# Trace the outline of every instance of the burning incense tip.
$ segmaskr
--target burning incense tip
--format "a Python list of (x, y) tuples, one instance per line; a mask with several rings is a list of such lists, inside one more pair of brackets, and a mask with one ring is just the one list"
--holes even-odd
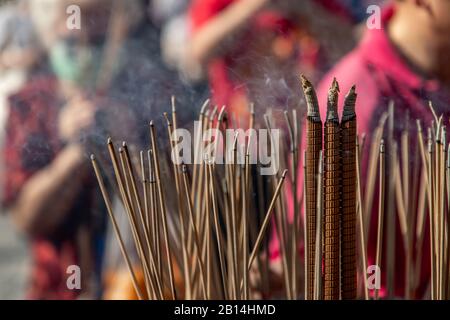
[(126, 141), (123, 141), (122, 144), (123, 148), (127, 148), (127, 144)]
[(254, 103), (251, 103), (250, 106), (250, 114), (252, 115), (256, 114), (255, 113)]
[(152, 128), (154, 126), (154, 122), (152, 119), (149, 124)]
[(328, 92), (327, 107), (327, 120), (336, 121), (338, 121), (338, 111), (337, 113), (338, 105), (339, 89), (339, 85), (335, 78), (334, 77), (332, 85), (329, 90)]
[(94, 154), (91, 154), (90, 157), (91, 161), (95, 161), (95, 157)]
[(183, 164), (182, 167), (182, 173), (187, 173), (187, 166)]
[(108, 137), (107, 142), (107, 144), (112, 144), (112, 140), (111, 137)]
[(339, 84), (336, 78), (334, 76), (332, 83), (332, 89), (338, 92), (340, 92), (340, 89)]
[(353, 85), (347, 94), (344, 101), (343, 117), (342, 121), (347, 121), (351, 119), (356, 116), (355, 109), (357, 95), (355, 90), (357, 86)]
[(122, 147), (119, 147), (118, 151), (119, 149), (119, 153), (123, 153), (124, 151)]
[(385, 148), (384, 139), (382, 139), (380, 143), (380, 153), (384, 153), (385, 152)]
[(307, 117), (311, 117), (315, 119), (313, 120), (320, 121), (319, 105), (318, 104), (316, 93), (311, 83), (308, 79), (302, 75), (301, 74), (301, 78), (302, 86), (307, 104)]

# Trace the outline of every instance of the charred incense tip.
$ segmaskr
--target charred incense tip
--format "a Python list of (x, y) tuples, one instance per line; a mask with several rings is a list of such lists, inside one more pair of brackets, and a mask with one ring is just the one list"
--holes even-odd
[(126, 141), (123, 141), (122, 144), (122, 146), (124, 149), (127, 148), (127, 144)]
[(380, 145), (380, 152), (381, 154), (385, 153), (385, 144), (384, 139), (382, 139)]
[(338, 82), (337, 82), (336, 78), (334, 78), (331, 86), (328, 92), (327, 107), (327, 120), (332, 121), (338, 121), (338, 114), (337, 110), (338, 108), (339, 86)]
[(302, 76), (301, 74), (300, 79), (301, 77), (302, 87), (305, 89), (309, 87), (312, 87), (312, 85), (308, 79), (303, 75)]
[(356, 91), (356, 87), (354, 84), (350, 89), (345, 98), (344, 102), (343, 117), (343, 121), (347, 121), (350, 120), (356, 116), (355, 108), (357, 95)]
[(154, 122), (152, 119), (149, 124), (151, 126), (149, 127), (154, 127)]
[(340, 92), (340, 89), (338, 81), (337, 81), (336, 77), (334, 77), (332, 83), (332, 89), (338, 91), (336, 92)]
[(91, 154), (90, 157), (91, 161), (95, 161), (95, 157), (94, 154)]
[(108, 137), (107, 142), (107, 144), (112, 144), (112, 140), (111, 137)]
[(447, 136), (446, 127), (444, 126), (442, 126), (441, 133), (441, 142), (444, 148), (444, 152), (445, 150), (445, 148), (447, 144)]
[(250, 114), (253, 115), (255, 114), (255, 110), (254, 103), (251, 103), (250, 106)]
[(285, 179), (288, 171), (289, 170), (285, 169), (282, 174), (282, 177), (280, 178)]
[(120, 152), (118, 153), (123, 153), (124, 151), (122, 147), (119, 147), (118, 151)]
[(316, 93), (310, 81), (303, 75), (301, 75), (301, 78), (302, 86), (306, 101), (307, 105), (307, 116), (317, 121), (320, 121), (319, 105), (318, 104)]
[(182, 173), (185, 174), (187, 173), (187, 167), (184, 163), (182, 166)]

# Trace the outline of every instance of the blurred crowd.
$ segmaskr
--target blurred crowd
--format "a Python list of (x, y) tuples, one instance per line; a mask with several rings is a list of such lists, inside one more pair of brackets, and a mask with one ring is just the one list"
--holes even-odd
[[(29, 240), (33, 263), (26, 297), (31, 299), (120, 298), (135, 299), (131, 284), (107, 222), (106, 212), (87, 157), (94, 152), (102, 157), (108, 135), (117, 141), (127, 140), (138, 149), (147, 147), (149, 119), (161, 120), (162, 112), (170, 110), (170, 96), (176, 96), (181, 126), (189, 126), (196, 117), (200, 106), (210, 96), (214, 105), (224, 106), (243, 122), (249, 113), (248, 104), (254, 102), (258, 116), (268, 107), (285, 109), (299, 106), (302, 98), (298, 77), (303, 72), (316, 84), (325, 76), (326, 81), (334, 73), (343, 78), (342, 89), (344, 93), (356, 82), (368, 111), (363, 116), (365, 129), (369, 131), (374, 118), (380, 111), (374, 109), (383, 103), (378, 97), (388, 100), (401, 92), (409, 98), (402, 102), (405, 107), (422, 103), (415, 96), (438, 91), (439, 103), (448, 110), (449, 66), (448, 58), (449, 6), (445, 0), (401, 1), (382, 1), (318, 0), (301, 1), (279, 0), (17, 0), (0, 2), (0, 101), (1, 195), (2, 212), (10, 217), (19, 232)], [(360, 49), (363, 44), (374, 40), (366, 35), (367, 7), (370, 3), (383, 6), (383, 24), (390, 19), (401, 26), (390, 33), (390, 40)], [(79, 265), (83, 271), (81, 290), (68, 290), (66, 283), (68, 265)], [(74, 4), (80, 8), (81, 29), (71, 29), (67, 21), (77, 19), (76, 12), (66, 9)], [(396, 74), (386, 76), (388, 69)], [(413, 23), (412, 17), (423, 23)], [(400, 54), (389, 54), (391, 49)]]

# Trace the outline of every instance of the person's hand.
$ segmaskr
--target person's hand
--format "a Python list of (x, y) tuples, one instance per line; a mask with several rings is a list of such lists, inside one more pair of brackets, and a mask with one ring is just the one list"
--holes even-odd
[(80, 97), (76, 97), (69, 101), (66, 105), (61, 111), (59, 115), (59, 121), (58, 125), (59, 127), (60, 138), (67, 142), (76, 141), (80, 138), (81, 133), (93, 125), (95, 116), (96, 108), (94, 104), (89, 100)]

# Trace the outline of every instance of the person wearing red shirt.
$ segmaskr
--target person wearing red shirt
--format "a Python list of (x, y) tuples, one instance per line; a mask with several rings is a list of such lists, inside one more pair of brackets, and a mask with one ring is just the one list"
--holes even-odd
[[(240, 126), (246, 127), (245, 118), (248, 112), (250, 102), (255, 103), (257, 114), (261, 114), (269, 107), (285, 109), (296, 105), (299, 100), (297, 73), (303, 72), (316, 80), (327, 65), (319, 41), (313, 34), (311, 23), (318, 19), (329, 22), (322, 5), (338, 10), (345, 17), (345, 10), (334, 1), (320, 1), (321, 5), (310, 6), (314, 1), (296, 2), (292, 1), (256, 0), (194, 0), (190, 6), (191, 38), (188, 61), (195, 65), (200, 65), (207, 71), (214, 104), (226, 106), (228, 111), (235, 114), (240, 120)], [(340, 20), (333, 26), (336, 31), (347, 25)], [(346, 48), (342, 45), (334, 47)]]

